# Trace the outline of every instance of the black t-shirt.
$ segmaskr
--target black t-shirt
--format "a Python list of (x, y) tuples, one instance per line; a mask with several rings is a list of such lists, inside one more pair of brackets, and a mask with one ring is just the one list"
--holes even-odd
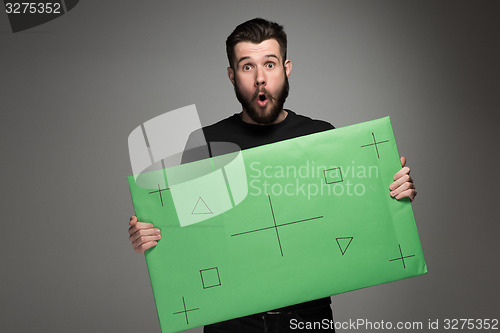
[[(314, 120), (306, 116), (298, 115), (294, 112), (290, 110), (285, 110), (289, 113), (284, 120), (277, 124), (263, 125), (250, 124), (242, 121), (240, 115), (236, 114), (209, 126), (203, 128), (205, 139), (208, 144), (215, 142), (230, 142), (238, 145), (241, 150), (252, 148), (263, 145), (333, 129), (335, 127), (326, 121)], [(301, 309), (311, 309), (331, 304), (330, 297), (324, 298), (279, 309), (276, 311), (293, 311)], [(192, 135), (189, 140), (200, 142), (199, 135)], [(184, 155), (183, 162), (199, 159), (201, 157), (189, 158)], [(209, 152), (210, 156), (220, 155), (217, 153)], [(198, 140), (194, 137), (198, 136)], [(188, 146), (190, 145), (188, 140)]]
[(311, 119), (311, 118), (299, 115), (290, 110), (285, 110), (289, 113), (284, 120), (277, 124), (263, 125), (250, 124), (243, 121), (238, 113), (234, 115), (209, 126), (204, 127), (203, 130), (207, 142), (229, 142), (237, 144), (242, 150), (311, 134), (335, 128), (329, 123), (324, 121)]

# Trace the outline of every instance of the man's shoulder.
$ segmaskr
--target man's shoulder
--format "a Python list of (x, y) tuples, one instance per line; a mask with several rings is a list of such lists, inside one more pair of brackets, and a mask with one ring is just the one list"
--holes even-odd
[(293, 115), (295, 119), (295, 123), (299, 125), (306, 125), (319, 131), (333, 129), (335, 128), (332, 124), (326, 121), (312, 118), (304, 115), (298, 114), (290, 110), (286, 110), (290, 113), (289, 114)]
[(237, 121), (236, 123), (235, 118), (235, 114), (228, 117), (210, 125), (204, 126), (203, 129), (204, 132), (215, 132), (229, 129), (229, 128), (237, 126)]

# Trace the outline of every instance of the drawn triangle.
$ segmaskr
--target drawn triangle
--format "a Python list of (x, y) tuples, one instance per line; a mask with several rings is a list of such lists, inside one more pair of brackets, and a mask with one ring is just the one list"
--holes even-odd
[(342, 254), (343, 256), (347, 250), (353, 239), (353, 237), (337, 237), (336, 240)]
[(205, 202), (200, 196), (192, 212), (192, 216), (194, 214), (213, 214), (213, 213)]

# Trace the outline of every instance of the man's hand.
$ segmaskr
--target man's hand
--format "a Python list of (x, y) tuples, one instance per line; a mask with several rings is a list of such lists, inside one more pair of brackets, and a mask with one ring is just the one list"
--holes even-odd
[(138, 222), (136, 216), (131, 216), (129, 224), (130, 225), (129, 232), (130, 236), (129, 238), (135, 251), (142, 254), (148, 249), (157, 245), (158, 240), (161, 238), (161, 233), (160, 229), (154, 228), (154, 224), (148, 223)]
[(391, 196), (397, 199), (402, 199), (400, 198), (408, 197), (412, 202), (417, 194), (417, 192), (414, 186), (412, 178), (410, 176), (410, 168), (406, 166), (406, 158), (403, 156), (401, 160), (402, 169), (397, 172), (394, 176), (394, 181), (389, 187), (391, 191), (390, 194)]

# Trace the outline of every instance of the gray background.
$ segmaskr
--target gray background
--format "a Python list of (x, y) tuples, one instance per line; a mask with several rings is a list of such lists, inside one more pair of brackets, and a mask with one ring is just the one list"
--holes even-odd
[(408, 157), (419, 194), (413, 206), (429, 271), (428, 275), (351, 292), (332, 297), (336, 321), (363, 318), (375, 321), (424, 321), (439, 318), (499, 318), (498, 162), (499, 60), (499, 1), (178, 1), (82, 1), (70, 13), (42, 26), (12, 35), (6, 15), (0, 13), (1, 201), (0, 331), (5, 332), (160, 332), (144, 257), (132, 251), (127, 235), (127, 222), (133, 211), (126, 178), (131, 172), (127, 144), (128, 134), (138, 125), (162, 113), (195, 103), (205, 126), (241, 110), (226, 75), (225, 39), (236, 25), (257, 15), (283, 23), (289, 36), (289, 57), (294, 65), (290, 79), (291, 94), (285, 106), (297, 112), (329, 121), (338, 127), (391, 115), (400, 152)]

